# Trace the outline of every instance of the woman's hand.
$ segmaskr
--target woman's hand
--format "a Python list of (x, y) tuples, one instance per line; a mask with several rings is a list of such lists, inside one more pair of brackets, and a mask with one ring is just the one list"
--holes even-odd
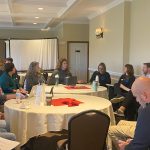
[(122, 141), (120, 140), (118, 141), (119, 147), (120, 150), (125, 150), (125, 148), (132, 140), (133, 139), (129, 139), (126, 141)]
[(13, 93), (16, 93), (17, 91), (18, 90), (13, 90)]
[(122, 84), (120, 84), (120, 88), (128, 92), (132, 89), (130, 89), (128, 88)]
[(27, 94), (28, 94), (28, 90), (27, 92), (26, 90), (22, 88), (18, 89), (20, 90), (20, 93)]

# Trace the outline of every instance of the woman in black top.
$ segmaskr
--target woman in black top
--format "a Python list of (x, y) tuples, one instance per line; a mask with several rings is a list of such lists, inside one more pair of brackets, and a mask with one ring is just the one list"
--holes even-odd
[(124, 73), (120, 78), (117, 84), (114, 85), (114, 94), (118, 97), (124, 96), (124, 98), (131, 89), (133, 82), (135, 81), (134, 70), (133, 66), (130, 64), (126, 64), (124, 69)]
[[(123, 106), (122, 106), (118, 108), (118, 105), (115, 104), (122, 102), (124, 102), (121, 104), (125, 103), (123, 104), (135, 101), (132, 99), (134, 99), (132, 95), (132, 92), (130, 91), (133, 83), (135, 81), (134, 70), (133, 66), (130, 64), (126, 64), (124, 68), (124, 73), (120, 78), (118, 82), (114, 86), (114, 94), (115, 98), (111, 99), (112, 104), (113, 102), (113, 107), (115, 111), (116, 109), (116, 115), (120, 116), (124, 116), (125, 107)], [(136, 103), (134, 104), (133, 102), (133, 109), (136, 109), (134, 108), (138, 106), (135, 106), (134, 105), (136, 105)]]
[(107, 71), (106, 73), (106, 65), (104, 63), (100, 63), (98, 66), (98, 71), (95, 71), (92, 76), (90, 80), (90, 83), (92, 83), (96, 78), (97, 75), (99, 78), (99, 82), (101, 86), (106, 86), (106, 84), (111, 84), (111, 80), (110, 75)]
[(56, 69), (53, 73), (51, 77), (55, 77), (57, 74), (59, 77), (59, 83), (61, 84), (65, 84), (65, 78), (68, 77), (72, 76), (71, 72), (69, 70), (68, 63), (67, 59), (63, 58), (59, 60), (57, 64)]

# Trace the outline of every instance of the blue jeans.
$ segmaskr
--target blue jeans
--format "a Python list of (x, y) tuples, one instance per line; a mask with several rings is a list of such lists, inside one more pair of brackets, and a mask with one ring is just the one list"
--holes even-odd
[(15, 134), (8, 132), (7, 133), (6, 124), (5, 120), (0, 120), (0, 137), (10, 140), (11, 140), (15, 141), (16, 139), (16, 138)]

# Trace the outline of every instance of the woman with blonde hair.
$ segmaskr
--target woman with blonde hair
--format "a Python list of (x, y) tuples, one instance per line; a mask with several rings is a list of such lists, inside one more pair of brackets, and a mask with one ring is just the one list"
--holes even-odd
[(55, 77), (57, 74), (59, 77), (59, 82), (60, 84), (64, 84), (65, 82), (65, 78), (68, 76), (72, 76), (71, 71), (70, 73), (67, 59), (63, 58), (59, 59), (59, 60), (57, 64), (56, 68), (57, 69), (53, 72), (52, 77)]
[(98, 71), (95, 71), (92, 76), (90, 80), (90, 84), (91, 83), (96, 79), (96, 76), (98, 76), (99, 84), (102, 86), (106, 86), (107, 88), (107, 84), (111, 84), (111, 79), (110, 75), (106, 70), (106, 66), (103, 62), (99, 64), (98, 67)]
[(40, 70), (39, 63), (34, 61), (35, 62), (31, 62), (31, 65), (30, 63), (29, 68), (26, 75), (25, 83), (26, 85), (25, 84), (25, 89), (29, 92), (30, 92), (33, 86), (38, 84), (44, 82), (44, 77), (41, 75)]

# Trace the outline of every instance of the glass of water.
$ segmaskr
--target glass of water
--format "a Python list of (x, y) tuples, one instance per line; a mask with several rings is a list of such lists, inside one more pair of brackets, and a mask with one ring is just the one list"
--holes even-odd
[(21, 93), (20, 92), (16, 92), (16, 101), (18, 104), (21, 103)]

